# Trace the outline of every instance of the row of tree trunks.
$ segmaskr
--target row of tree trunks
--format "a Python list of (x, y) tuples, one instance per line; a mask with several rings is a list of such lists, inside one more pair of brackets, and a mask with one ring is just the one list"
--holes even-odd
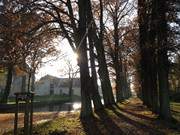
[(116, 101), (119, 102), (123, 101), (125, 98), (125, 81), (123, 73), (122, 60), (121, 49), (119, 41), (119, 23), (117, 15), (118, 15), (117, 11), (115, 11), (115, 16), (113, 20), (114, 30), (114, 39), (115, 43), (114, 47), (115, 45), (114, 49), (115, 47), (113, 54), (114, 54), (113, 61), (114, 67), (116, 74)]
[(153, 103), (155, 103), (154, 97), (158, 94), (156, 93), (155, 93), (157, 88), (156, 79), (157, 81), (156, 68), (155, 56), (154, 51), (155, 53), (154, 46), (154, 39), (150, 38), (152, 39), (150, 41), (149, 37), (154, 35), (151, 35), (156, 33), (149, 33), (148, 28), (149, 18), (147, 14), (146, 15), (146, 11), (145, 6), (147, 8), (144, 2), (140, 0), (139, 1), (139, 27), (140, 37), (139, 42), (141, 50), (141, 77), (142, 95), (143, 103), (149, 107), (150, 108), (154, 107)]
[(103, 15), (102, 10), (103, 12), (102, 2), (100, 1), (101, 5), (100, 3), (101, 7), (100, 24), (101, 29), (99, 34), (100, 36), (99, 38), (97, 35), (96, 27), (92, 12), (91, 6), (91, 2), (92, 1), (88, 0), (88, 10), (87, 15), (90, 19), (91, 20), (90, 23), (92, 23), (92, 27), (91, 30), (93, 34), (92, 35), (92, 36), (97, 53), (97, 58), (99, 66), (98, 72), (100, 79), (102, 91), (104, 101), (104, 105), (107, 106), (115, 103), (114, 98), (112, 91), (111, 83), (110, 82), (109, 73), (107, 68), (107, 64), (106, 62), (104, 49), (103, 40), (103, 26), (104, 28), (102, 17), (103, 19)]
[(158, 113), (160, 117), (166, 120), (170, 120), (170, 118), (169, 95), (168, 90), (169, 92), (168, 79), (168, 67), (167, 44), (167, 20), (165, 19), (166, 9), (165, 11), (166, 4), (167, 3), (162, 0), (158, 1), (154, 0), (152, 0), (150, 5), (146, 2), (142, 0), (138, 0), (139, 29), (139, 37), (140, 37), (139, 41), (141, 53), (141, 74), (142, 82), (141, 80), (142, 92), (142, 99), (144, 104), (151, 108), (153, 112)]
[[(145, 43), (147, 36), (147, 17), (145, 7), (145, 2), (142, 0), (138, 0), (138, 15), (139, 19), (138, 17), (139, 29), (139, 42), (141, 58), (140, 62), (141, 68), (140, 76), (141, 80), (141, 92), (142, 100), (144, 105), (148, 105), (148, 95), (146, 87), (147, 85), (145, 80), (146, 76), (145, 77), (146, 65), (145, 61), (146, 55), (145, 49), (144, 45), (145, 47)], [(145, 59), (142, 59), (143, 58)]]
[(152, 104), (151, 102), (152, 106), (150, 107), (152, 107), (152, 111), (156, 113), (158, 113), (158, 108), (159, 110), (158, 106), (159, 102), (158, 104), (158, 92), (157, 75), (157, 66), (158, 68), (157, 63), (157, 57), (156, 59), (157, 55), (156, 51), (157, 49), (156, 38), (157, 34), (158, 34), (156, 30), (158, 29), (156, 22), (158, 14), (157, 9), (157, 1), (153, 1), (152, 4), (152, 11), (151, 16), (149, 22), (150, 20), (150, 29), (148, 33), (148, 43), (150, 43), (150, 46), (149, 51), (151, 56), (150, 57), (150, 65), (148, 66), (150, 71), (151, 84), (150, 84), (152, 89), (150, 90), (152, 91), (151, 94)]
[[(78, 60), (78, 64), (80, 68), (81, 93), (81, 118), (87, 117), (92, 115), (92, 111), (91, 98), (93, 102), (95, 110), (97, 110), (103, 107), (100, 96), (98, 90), (97, 79), (94, 56), (93, 57), (94, 46), (98, 46), (99, 44), (99, 39), (97, 37), (97, 32), (95, 28), (94, 27), (89, 29), (89, 24), (92, 22), (93, 18), (91, 6), (91, 2), (88, 0), (89, 1), (83, 0), (78, 0), (78, 6), (79, 20), (76, 28), (75, 19), (74, 21), (71, 17), (71, 21), (73, 28), (73, 32), (74, 34), (71, 38), (63, 23), (60, 16), (58, 17), (59, 19), (58, 23), (69, 43), (74, 51), (78, 51), (77, 52), (79, 56)], [(99, 59), (101, 59), (99, 64), (102, 68), (100, 76), (100, 78), (105, 78), (105, 80), (109, 80), (108, 72), (105, 57), (104, 51), (103, 44), (101, 44), (101, 47), (98, 52)], [(109, 94), (112, 98), (113, 97), (110, 82), (104, 82), (103, 80), (102, 86), (103, 84), (104, 91), (108, 91), (110, 87), (111, 91), (104, 96), (106, 100), (104, 104), (111, 104), (112, 102), (111, 101), (115, 99), (113, 98), (109, 99)], [(90, 58), (91, 70), (92, 76), (90, 77), (88, 62), (87, 49), (87, 36), (89, 39), (90, 54)], [(70, 0), (68, 0), (67, 3), (67, 7), (72, 17), (74, 14), (72, 8), (72, 4)], [(109, 87), (105, 88), (106, 83)], [(76, 48), (75, 49), (73, 44), (75, 44)], [(95, 42), (98, 43), (98, 45), (95, 44)], [(85, 31), (88, 29), (89, 32)], [(106, 78), (104, 76), (105, 73)], [(93, 36), (96, 35), (95, 37)]]

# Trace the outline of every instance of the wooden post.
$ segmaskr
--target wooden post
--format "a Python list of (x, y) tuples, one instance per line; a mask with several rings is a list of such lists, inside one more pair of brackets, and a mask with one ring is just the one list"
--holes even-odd
[(24, 101), (25, 103), (24, 118), (24, 135), (32, 135), (33, 121), (33, 103), (34, 93), (30, 92), (23, 92), (21, 93), (15, 93), (16, 97), (16, 107), (15, 112), (14, 127), (14, 135), (17, 135), (18, 121), (19, 103), (19, 101)]
[(26, 96), (25, 99), (26, 97), (25, 102), (25, 106), (24, 119), (24, 135), (29, 135), (29, 98), (27, 94)]
[(17, 135), (17, 131), (18, 121), (18, 115), (19, 107), (18, 103), (19, 105), (18, 100), (18, 95), (16, 95), (16, 105), (15, 114), (14, 127), (14, 135)]
[(31, 104), (30, 117), (30, 135), (32, 135), (33, 125), (33, 105), (34, 93), (31, 93)]

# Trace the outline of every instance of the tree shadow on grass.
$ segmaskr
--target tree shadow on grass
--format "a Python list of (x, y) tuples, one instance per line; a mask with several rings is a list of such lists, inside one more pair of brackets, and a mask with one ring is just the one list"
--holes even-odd
[[(119, 110), (132, 115), (139, 118), (152, 121), (156, 119), (155, 118), (151, 118), (143, 115), (132, 112), (133, 111), (135, 110), (129, 111), (131, 110), (126, 110), (126, 109), (119, 107), (121, 106), (116, 105), (116, 106)], [(141, 110), (139, 111), (145, 111), (143, 110), (145, 109)]]
[(115, 115), (116, 113), (116, 117), (117, 116), (124, 121), (125, 121), (130, 124), (137, 128), (137, 129), (141, 129), (145, 132), (150, 134), (151, 135), (165, 135), (165, 133), (156, 129), (151, 127), (152, 126), (148, 126), (140, 122), (136, 121), (135, 121), (131, 119), (119, 112), (118, 112), (116, 107), (111, 107), (111, 109), (114, 113)]
[(101, 132), (100, 125), (98, 119), (94, 117), (92, 117), (85, 119), (81, 119), (81, 123), (84, 129), (84, 131), (86, 134), (87, 135), (100, 135), (104, 134)]
[(104, 126), (104, 127), (106, 130), (106, 131), (105, 135), (125, 135), (125, 134), (112, 119), (106, 111), (107, 110), (102, 110), (97, 112), (96, 113), (98, 117), (99, 117), (101, 122)]
[(81, 120), (82, 125), (86, 133), (86, 135), (125, 135), (125, 133), (120, 129), (121, 128), (117, 126), (112, 119), (107, 113), (105, 110), (100, 110), (102, 111), (97, 111), (96, 114), (98, 117), (98, 118), (95, 117), (83, 120)]
[[(134, 108), (130, 109), (127, 109), (129, 110), (123, 108), (116, 104), (116, 107), (121, 111), (131, 115), (135, 117), (149, 121), (154, 122), (154, 124), (160, 124), (160, 123), (167, 127), (171, 129), (178, 130), (179, 132), (180, 128), (179, 129), (180, 125), (179, 127), (180, 123), (180, 122), (179, 122), (174, 118), (173, 117), (171, 122), (161, 121), (161, 119), (159, 117), (153, 118), (146, 116), (142, 115), (144, 114), (139, 114), (132, 112), (135, 111), (140, 112), (145, 111), (145, 109), (145, 107), (141, 106), (143, 105), (137, 106), (135, 107), (138, 108), (144, 108), (144, 109), (140, 110), (141, 109), (138, 109), (134, 110)], [(171, 111), (173, 112), (172, 109)]]
[(170, 110), (174, 113), (180, 114), (180, 111), (174, 110)]

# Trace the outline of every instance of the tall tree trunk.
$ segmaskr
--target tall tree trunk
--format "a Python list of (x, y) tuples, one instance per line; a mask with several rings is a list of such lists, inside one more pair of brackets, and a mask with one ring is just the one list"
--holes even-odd
[(168, 74), (168, 70), (166, 66), (167, 66), (167, 60), (164, 60), (168, 58), (167, 55), (167, 53), (163, 51), (159, 51), (158, 60), (158, 73), (159, 89), (159, 93), (160, 109), (160, 116), (162, 119), (169, 120), (171, 119), (170, 105), (169, 100), (169, 89)]
[(149, 97), (151, 101), (150, 102), (150, 106), (153, 112), (157, 113), (158, 111), (158, 98), (157, 83), (157, 71), (156, 66), (155, 55), (154, 57), (152, 52), (151, 58), (152, 56), (151, 61), (149, 67), (149, 74), (148, 79), (149, 77), (149, 83), (148, 81), (149, 85), (150, 97)]
[[(98, 73), (100, 77), (100, 79), (102, 90), (104, 102), (104, 105), (107, 106), (111, 104), (114, 104), (115, 103), (112, 91), (111, 83), (110, 82), (109, 75), (106, 62), (105, 59), (104, 52), (99, 51), (97, 51), (102, 53), (100, 55), (98, 52), (98, 58), (99, 68)], [(104, 56), (99, 56), (102, 55)]]
[(145, 79), (144, 77), (145, 83), (145, 87), (146, 97), (144, 97), (148, 99), (147, 100), (146, 106), (151, 109), (152, 107), (152, 86), (151, 79), (150, 75), (151, 77), (151, 72), (149, 67), (146, 67), (150, 64), (152, 64), (147, 62), (146, 63), (147, 65), (146, 66)]
[(147, 103), (147, 100), (145, 90), (145, 79), (144, 79), (145, 77), (144, 72), (145, 74), (144, 64), (144, 60), (143, 58), (145, 54), (144, 53), (144, 49), (143, 47), (145, 43), (145, 36), (147, 36), (143, 34), (146, 34), (145, 19), (145, 8), (144, 10), (145, 2), (142, 0), (138, 0), (138, 15), (139, 31), (139, 42), (140, 50), (141, 58), (140, 63), (141, 67), (140, 65), (141, 68), (140, 70), (141, 86), (142, 100), (144, 105), (148, 104)]
[[(25, 92), (26, 90), (26, 85), (27, 79), (26, 75), (23, 75), (22, 78), (21, 91), (21, 92)], [(26, 62), (24, 54), (22, 57), (23, 57), (23, 69), (26, 69)]]
[[(150, 71), (151, 69), (150, 73), (150, 77), (149, 75), (151, 88), (150, 86), (151, 89), (151, 96), (152, 104), (151, 102), (152, 110), (153, 112), (158, 113), (158, 91), (157, 87), (158, 89), (157, 82), (157, 69), (156, 62), (156, 58), (155, 54), (152, 53), (151, 57), (152, 56), (151, 60), (152, 59), (150, 66), (149, 64)], [(153, 50), (154, 52), (154, 49)]]
[(124, 96), (125, 92), (124, 94), (125, 90), (124, 92), (125, 88), (123, 75), (122, 67), (122, 63), (121, 62), (123, 61), (119, 60), (118, 51), (115, 51), (114, 54), (113, 63), (116, 74), (116, 81), (115, 79), (116, 85), (116, 101), (119, 102), (123, 101), (125, 98)]
[(124, 78), (122, 64), (122, 58), (121, 51), (119, 43), (119, 31), (118, 27), (119, 23), (118, 22), (117, 11), (114, 13), (116, 14), (113, 20), (114, 30), (114, 39), (115, 43), (114, 58), (113, 62), (116, 74), (116, 100), (117, 102), (122, 101), (125, 99), (125, 93), (124, 93), (125, 91)]
[(12, 76), (13, 66), (9, 65), (11, 66), (8, 66), (8, 72), (6, 81), (6, 85), (2, 96), (1, 103), (7, 103), (8, 99), (8, 97), (10, 93), (12, 82)]
[(147, 41), (150, 45), (149, 50), (150, 54), (150, 58), (151, 57), (149, 61), (150, 61), (149, 70), (150, 68), (150, 76), (148, 76), (152, 79), (150, 79), (151, 90), (152, 108), (152, 111), (156, 113), (158, 113), (158, 94), (157, 77), (157, 52), (156, 54), (157, 44), (156, 40), (157, 34), (157, 29), (158, 29), (157, 25), (156, 21), (157, 23), (157, 18), (158, 14), (157, 9), (157, 0), (153, 0), (150, 9), (151, 7), (151, 13), (149, 22), (150, 22), (149, 28), (150, 26), (148, 33), (149, 33), (148, 36), (148, 41)]
[(31, 70), (28, 75), (28, 82), (27, 86), (28, 84), (27, 88), (27, 92), (30, 92), (31, 80), (32, 74)]
[(104, 101), (104, 104), (107, 105), (113, 104), (115, 103), (112, 91), (111, 83), (110, 82), (109, 73), (107, 67), (107, 65), (105, 57), (104, 47), (103, 42), (104, 35), (104, 31), (103, 14), (103, 4), (102, 0), (98, 0), (100, 1), (100, 28), (99, 39), (95, 47), (96, 47), (97, 52), (98, 56), (99, 70), (98, 72), (100, 77), (101, 84)]
[(32, 72), (32, 76), (31, 85), (31, 91), (34, 92), (35, 92), (35, 72)]
[[(91, 38), (92, 34), (93, 34), (91, 29), (90, 29), (88, 34), (89, 44), (90, 57), (91, 71), (92, 76), (90, 80), (91, 91), (92, 94), (91, 94), (94, 106), (95, 111), (96, 110), (100, 110), (99, 109), (103, 108), (102, 101), (101, 103), (101, 98), (98, 90), (97, 77), (96, 69), (95, 64), (94, 44), (92, 37)], [(89, 21), (88, 25), (90, 23)]]
[(127, 66), (127, 60), (125, 60), (124, 69), (124, 79), (125, 91), (126, 95), (125, 93), (125, 98), (128, 99), (131, 95), (130, 84), (130, 80), (128, 79)]
[(102, 3), (101, 6), (101, 20), (100, 18), (101, 24), (101, 30), (100, 30), (101, 32), (99, 33), (100, 37), (97, 36), (97, 32), (96, 30), (95, 23), (92, 12), (91, 8), (91, 4), (90, 0), (86, 0), (88, 1), (88, 9), (89, 7), (87, 14), (88, 12), (88, 17), (91, 18), (91, 19), (93, 26), (92, 30), (93, 34), (93, 36), (95, 44), (94, 43), (97, 53), (98, 57), (97, 57), (99, 65), (99, 69), (98, 72), (100, 79), (102, 90), (103, 97), (104, 101), (104, 104), (107, 105), (113, 104), (115, 103), (112, 91), (112, 89), (109, 77), (109, 73), (107, 67), (105, 56), (103, 42), (103, 28), (102, 11)]
[(151, 59), (151, 54), (149, 52), (149, 43), (147, 42), (148, 38), (148, 24), (149, 19), (147, 13), (147, 3), (143, 0), (138, 0), (138, 14), (139, 20), (138, 18), (139, 26), (139, 42), (141, 58), (140, 62), (141, 66), (141, 80), (142, 96), (143, 104), (149, 106), (147, 107), (151, 107), (152, 103), (151, 94), (151, 83), (150, 85), (151, 79), (149, 78), (150, 72), (149, 64), (152, 64), (150, 63), (149, 63)]
[(90, 95), (89, 88), (87, 84), (89, 83), (89, 77), (90, 79), (89, 72), (88, 63), (87, 52), (87, 48), (86, 37), (84, 40), (83, 36), (84, 38), (86, 31), (86, 18), (87, 4), (86, 0), (78, 0), (79, 12), (79, 40), (78, 45), (80, 45), (79, 48), (79, 63), (78, 63), (80, 67), (80, 71), (81, 89), (81, 112), (80, 116), (81, 118), (90, 116), (91, 114), (92, 116), (92, 109)]
[(124, 87), (124, 83), (122, 82), (124, 82), (123, 78), (123, 74), (119, 65), (119, 61), (118, 63), (116, 62), (113, 64), (115, 65), (116, 79), (116, 101), (119, 102), (123, 101), (125, 98), (125, 97), (124, 93), (125, 95), (124, 90), (125, 90)]
[[(60, 27), (64, 33), (64, 34), (73, 50), (77, 52), (79, 56), (78, 60), (78, 64), (80, 69), (80, 73), (81, 91), (81, 108), (80, 117), (82, 118), (87, 117), (92, 115), (92, 109), (90, 95), (89, 87), (88, 86), (90, 78), (89, 74), (88, 63), (87, 51), (86, 34), (86, 23), (87, 15), (86, 17), (87, 5), (87, 1), (85, 0), (78, 0), (78, 13), (79, 15), (78, 28), (76, 28), (75, 20), (71, 18), (71, 20), (70, 20), (73, 25), (73, 33), (74, 33), (72, 38), (74, 38), (75, 45), (74, 46), (73, 41), (68, 33), (68, 32), (63, 24), (63, 22), (60, 17), (59, 19), (59, 23)], [(73, 16), (73, 12), (70, 0), (67, 1), (67, 6), (70, 14)]]
[(171, 118), (170, 106), (169, 99), (169, 84), (168, 79), (169, 69), (169, 65), (167, 53), (167, 27), (166, 12), (167, 8), (166, 10), (167, 3), (165, 1), (161, 0), (159, 0), (158, 3), (158, 11), (159, 15), (158, 22), (158, 58), (158, 73), (159, 87), (160, 105), (160, 117), (166, 120), (170, 120)]
[(86, 48), (82, 47), (79, 49), (79, 53), (80, 57), (79, 60), (80, 72), (81, 88), (81, 112), (80, 116), (81, 118), (90, 116), (91, 114), (92, 116), (92, 109), (90, 95), (90, 90), (88, 86), (90, 78), (88, 68), (87, 56), (86, 52)]

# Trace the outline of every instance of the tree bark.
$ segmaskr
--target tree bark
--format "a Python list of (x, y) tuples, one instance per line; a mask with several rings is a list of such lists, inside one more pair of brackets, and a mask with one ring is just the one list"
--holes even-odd
[(6, 82), (6, 84), (3, 95), (2, 96), (1, 103), (7, 103), (8, 99), (8, 97), (10, 93), (12, 82), (12, 78), (13, 66), (9, 65), (11, 66), (8, 66), (8, 72)]
[[(91, 94), (94, 106), (95, 111), (96, 110), (100, 110), (99, 109), (103, 108), (102, 101), (101, 103), (101, 99), (98, 89), (97, 78), (97, 74), (95, 64), (94, 44), (92, 37), (91, 38), (92, 34), (93, 34), (91, 29), (90, 29), (88, 34), (89, 44), (90, 57), (91, 71), (92, 77), (90, 78)], [(89, 21), (88, 25), (90, 23)]]
[(87, 117), (92, 115), (92, 108), (91, 104), (90, 93), (88, 85), (90, 76), (89, 75), (88, 61), (87, 52), (87, 48), (86, 37), (84, 40), (83, 37), (85, 36), (86, 30), (86, 18), (87, 4), (86, 0), (78, 0), (79, 12), (79, 41), (78, 39), (79, 50), (78, 55), (79, 53), (79, 59), (78, 63), (80, 67), (80, 71), (81, 89), (81, 110), (80, 117), (82, 118)]
[(128, 79), (127, 66), (127, 62), (126, 64), (127, 60), (125, 60), (124, 69), (124, 78), (125, 92), (125, 98), (127, 99), (131, 97), (131, 93), (130, 84), (130, 80)]
[(26, 75), (22, 76), (22, 83), (21, 88), (21, 92), (25, 92), (26, 88)]
[(88, 12), (88, 17), (91, 18), (92, 23), (93, 27), (92, 29), (94, 42), (96, 43), (94, 43), (97, 53), (97, 59), (99, 64), (99, 68), (98, 72), (100, 79), (102, 91), (104, 101), (104, 105), (109, 106), (107, 105), (113, 104), (115, 103), (112, 91), (112, 89), (109, 77), (109, 73), (107, 67), (105, 56), (103, 42), (103, 27), (102, 12), (102, 2), (101, 5), (101, 9), (100, 26), (101, 32), (99, 33), (100, 37), (96, 36), (98, 35), (96, 29), (96, 25), (93, 16), (91, 8), (91, 4), (90, 0), (88, 0), (88, 9), (89, 7), (87, 14)]
[[(91, 1), (89, 0), (87, 0), (88, 6), (87, 15), (89, 19), (90, 17), (91, 22), (93, 26), (92, 25), (92, 30), (94, 43), (97, 53), (97, 59), (99, 64), (99, 68), (98, 72), (100, 79), (102, 91), (104, 101), (104, 105), (108, 105), (113, 104), (115, 103), (112, 91), (112, 89), (109, 77), (109, 73), (107, 67), (105, 56), (103, 42), (103, 27), (102, 16), (100, 17), (101, 23), (101, 30), (100, 30), (101, 32), (99, 33), (100, 37), (96, 36), (98, 35), (96, 29), (96, 25), (93, 16), (91, 6)], [(102, 14), (102, 5), (101, 7), (101, 16)]]
[(154, 30), (155, 29), (154, 25), (152, 25), (154, 22), (154, 2), (153, 5), (149, 6), (149, 3), (142, 0), (139, 0), (138, 2), (138, 6), (139, 26), (139, 32), (140, 42), (139, 40), (141, 55), (141, 82), (143, 101), (144, 105), (145, 105), (150, 108), (155, 112), (157, 111), (158, 98), (157, 89), (157, 76), (156, 65), (156, 61), (155, 46), (156, 48), (155, 42), (155, 38), (156, 34)]
[(159, 104), (158, 99), (158, 93), (157, 76), (157, 45), (156, 38), (158, 33), (157, 32), (158, 27), (157, 26), (157, 18), (159, 14), (158, 15), (157, 8), (157, 2), (158, 2), (157, 0), (153, 0), (152, 2), (151, 9), (152, 9), (150, 19), (150, 28), (148, 36), (148, 43), (149, 41), (151, 48), (150, 46), (149, 51), (151, 55), (151, 59), (149, 67), (151, 69), (150, 73), (152, 92), (151, 91), (152, 105), (152, 111), (156, 113), (158, 113), (159, 109), (158, 102)]
[(123, 101), (125, 98), (125, 90), (124, 79), (124, 75), (122, 65), (122, 59), (121, 50), (119, 42), (119, 31), (118, 26), (119, 24), (117, 14), (115, 11), (115, 17), (113, 18), (114, 32), (114, 36), (113, 34), (114, 38), (115, 44), (114, 56), (113, 62), (116, 74), (116, 101), (119, 102)]
[(168, 73), (168, 69), (166, 68), (167, 66), (167, 60), (164, 60), (168, 58), (166, 52), (164, 52), (160, 51), (158, 55), (158, 73), (159, 89), (159, 93), (160, 109), (160, 117), (163, 119), (167, 120), (171, 120), (170, 104), (169, 101), (169, 90)]
[(168, 121), (171, 120), (170, 104), (169, 99), (169, 84), (168, 79), (169, 69), (169, 65), (167, 51), (167, 26), (166, 13), (166, 9), (167, 3), (162, 0), (159, 0), (158, 3), (158, 14), (159, 12), (158, 21), (158, 73), (159, 87), (159, 91), (160, 109), (160, 116), (163, 120), (164, 119)]
[(145, 10), (146, 5), (144, 0), (138, 0), (138, 14), (139, 30), (139, 42), (141, 58), (140, 62), (141, 66), (140, 72), (141, 78), (141, 84), (142, 96), (142, 100), (144, 105), (148, 105), (149, 104), (148, 95), (148, 90), (146, 89), (147, 85), (147, 82), (145, 78), (146, 78), (146, 63), (145, 65), (146, 61), (145, 59), (146, 57), (146, 50), (145, 46), (147, 35), (147, 21), (146, 8)]
[(86, 52), (86, 48), (82, 47), (79, 49), (79, 53), (80, 57), (79, 60), (80, 72), (81, 88), (81, 112), (80, 117), (82, 118), (87, 117), (92, 115), (92, 109), (90, 95), (90, 90), (88, 86), (89, 82), (89, 77), (90, 79), (88, 68), (87, 56)]
[[(21, 91), (21, 92), (25, 92), (26, 90), (26, 85), (27, 79), (26, 75), (23, 75), (22, 78)], [(24, 54), (23, 57), (23, 69), (26, 69), (26, 62)]]
[(31, 91), (34, 92), (35, 90), (35, 72), (32, 72), (32, 76), (31, 85)]

